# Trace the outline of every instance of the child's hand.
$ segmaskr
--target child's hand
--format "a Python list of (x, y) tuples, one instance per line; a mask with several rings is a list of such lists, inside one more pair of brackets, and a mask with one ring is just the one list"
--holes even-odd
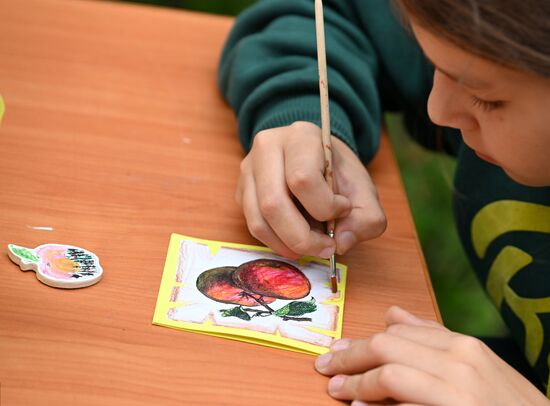
[(328, 389), (331, 396), (340, 399), (374, 402), (389, 398), (401, 403), (424, 405), (549, 405), (548, 399), (527, 380), (490, 350), (485, 344), (474, 338), (451, 332), (436, 322), (420, 319), (397, 307), (391, 307), (386, 314), (387, 330), (364, 340), (340, 340), (333, 345), (332, 352), (318, 357), (315, 368), (324, 375), (337, 375), (329, 381)]
[(358, 242), (379, 236), (385, 230), (386, 220), (378, 201), (375, 189), (365, 168), (350, 148), (337, 138), (332, 137), (333, 163), (337, 194), (332, 192), (324, 178), (324, 157), (319, 126), (306, 122), (297, 122), (292, 125), (263, 131), (257, 134), (251, 150), (241, 164), (241, 171), (235, 199), (243, 209), (249, 230), (253, 236), (280, 254), (292, 258), (307, 255), (329, 258), (335, 250), (335, 242), (324, 233), (321, 222), (338, 218), (335, 231), (338, 254), (343, 254)]

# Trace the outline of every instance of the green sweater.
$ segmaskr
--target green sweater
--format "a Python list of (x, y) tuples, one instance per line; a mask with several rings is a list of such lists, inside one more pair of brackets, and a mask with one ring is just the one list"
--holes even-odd
[[(404, 30), (389, 2), (381, 0), (325, 0), (325, 24), (332, 133), (345, 141), (366, 164), (377, 151), (383, 111), (402, 111), (411, 135), (425, 147), (445, 150), (457, 156), (457, 167), (454, 189), (454, 209), (459, 236), (480, 280), (497, 307), (536, 375), (536, 383), (547, 392), (550, 357), (550, 188), (532, 188), (517, 184), (499, 168), (479, 159), (462, 141), (458, 131), (434, 126), (427, 117), (426, 106), (432, 83), (433, 68), (423, 55), (411, 34)], [(249, 149), (254, 135), (262, 130), (291, 124), (295, 121), (309, 121), (320, 125), (320, 111), (313, 0), (261, 0), (239, 16), (223, 51), (219, 73), (219, 87), (238, 117), (239, 137), (245, 151)]]

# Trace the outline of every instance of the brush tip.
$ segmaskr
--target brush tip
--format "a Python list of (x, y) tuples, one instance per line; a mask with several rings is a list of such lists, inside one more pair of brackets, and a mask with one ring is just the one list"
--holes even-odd
[(337, 278), (334, 276), (332, 276), (331, 279), (331, 283), (332, 293), (337, 293), (338, 289), (337, 288)]

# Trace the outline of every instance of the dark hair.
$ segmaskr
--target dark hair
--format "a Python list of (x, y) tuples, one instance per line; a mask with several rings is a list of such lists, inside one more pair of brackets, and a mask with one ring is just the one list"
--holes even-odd
[(439, 35), (463, 49), (481, 57), (511, 68), (527, 71), (550, 78), (550, 0), (396, 0), (400, 9), (407, 17), (432, 32)]

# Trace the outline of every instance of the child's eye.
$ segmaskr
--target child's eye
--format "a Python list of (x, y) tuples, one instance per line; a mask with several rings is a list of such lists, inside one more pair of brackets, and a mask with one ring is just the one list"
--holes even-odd
[(503, 103), (502, 101), (490, 101), (484, 100), (472, 95), (472, 104), (474, 107), (478, 107), (487, 112), (489, 112), (499, 108), (502, 107)]

